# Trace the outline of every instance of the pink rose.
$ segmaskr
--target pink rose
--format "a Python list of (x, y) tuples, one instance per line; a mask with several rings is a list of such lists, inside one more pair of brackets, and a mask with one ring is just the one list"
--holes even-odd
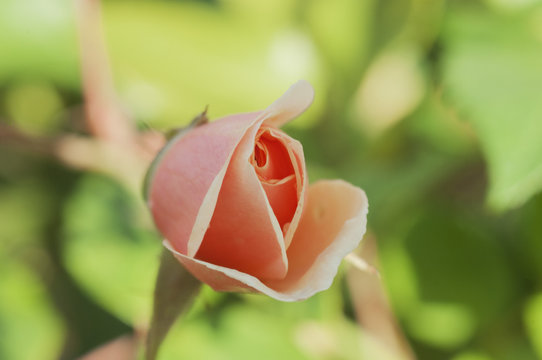
[(304, 299), (330, 286), (342, 259), (358, 245), (366, 229), (367, 199), (364, 191), (341, 180), (319, 181), (309, 187), (301, 144), (284, 133), (278, 127), (299, 115), (311, 104), (314, 93), (309, 83), (299, 80), (284, 95), (263, 111), (231, 115), (188, 131), (171, 140), (155, 161), (148, 188), (148, 203), (157, 227), (165, 238), (164, 244), (195, 277), (219, 291), (243, 291), (260, 292), (284, 302)]

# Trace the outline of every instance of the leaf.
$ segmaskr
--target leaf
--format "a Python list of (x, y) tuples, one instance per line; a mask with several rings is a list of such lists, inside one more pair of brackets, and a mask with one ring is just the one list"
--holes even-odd
[[(64, 208), (62, 232), (66, 238), (62, 254), (64, 265), (80, 286), (101, 306), (129, 325), (136, 319), (149, 319), (152, 311), (152, 294), (158, 268), (159, 254), (163, 248), (160, 243), (160, 237), (153, 231), (149, 230), (150, 222), (145, 216), (148, 211), (142, 207), (138, 208), (137, 198), (129, 193), (118, 184), (106, 177), (93, 174), (86, 174), (79, 179), (76, 186)], [(87, 256), (91, 251), (94, 256)]]
[(153, 315), (149, 332), (147, 336), (146, 360), (152, 360), (156, 359), (160, 345), (165, 338), (169, 330), (179, 315), (186, 311), (200, 288), (201, 283), (188, 272), (171, 254), (168, 250), (164, 249), (161, 258), (161, 262), (155, 289), (154, 298)]
[[(15, 79), (39, 79), (43, 81), (50, 81), (62, 87), (78, 91), (80, 84), (80, 75), (78, 49), (76, 29), (73, 13), (74, 2), (63, 0), (55, 0), (44, 2), (40, 0), (19, 1), (15, 0), (2, 0), (0, 4), (0, 46), (2, 54), (0, 61), (0, 84), (10, 84)], [(20, 19), (23, 13), (25, 21), (21, 22), (13, 19)]]
[(531, 298), (528, 302), (525, 310), (524, 317), (527, 332), (532, 342), (534, 347), (538, 354), (542, 357), (542, 293), (539, 293)]
[(2, 286), (0, 293), (0, 359), (57, 359), (62, 347), (65, 326), (51, 302), (47, 289), (23, 262), (16, 258), (13, 251), (7, 251), (8, 249), (0, 248), (0, 282)]
[(542, 130), (542, 43), (531, 26), (537, 21), (531, 13), (512, 16), (501, 16), (456, 10), (451, 13), (449, 23), (444, 32), (445, 55), (443, 64), (445, 92), (456, 107), (472, 124), (478, 136), (488, 164), (490, 186), (488, 196), (489, 205), (496, 210), (504, 210), (521, 205), (533, 195), (542, 189), (542, 144), (540, 137)]
[[(505, 248), (497, 241), (498, 237), (491, 233), (491, 228), (484, 224), (483, 219), (472, 217), (472, 213), (466, 215), (449, 206), (445, 208), (435, 204), (427, 207), (411, 229), (407, 232), (403, 245), (416, 277), (415, 288), (418, 300), (412, 303), (411, 307), (405, 309), (406, 323), (411, 335), (426, 343), (442, 349), (458, 347), (469, 342), (479, 328), (492, 323), (513, 300), (518, 288), (512, 270), (507, 261)], [(441, 328), (446, 328), (446, 332), (434, 332)]]

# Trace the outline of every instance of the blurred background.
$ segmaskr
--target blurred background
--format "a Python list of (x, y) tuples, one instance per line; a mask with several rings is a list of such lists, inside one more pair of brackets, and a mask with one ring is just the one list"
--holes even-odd
[(147, 328), (161, 244), (140, 195), (143, 172), (160, 141), (159, 132), (186, 124), (209, 104), (209, 118), (265, 108), (301, 77), (312, 82), (317, 94), (311, 109), (284, 129), (303, 144), (311, 181), (321, 178), (343, 178), (365, 189), (370, 201), (369, 227), (361, 255), (380, 269), (382, 281), (345, 264), (331, 289), (301, 303), (284, 304), (262, 296), (216, 293), (205, 287), (190, 312), (175, 325), (161, 350), (160, 359), (313, 359), (542, 360), (542, 84), (542, 2), (538, 0), (217, 0), (193, 1), (1, 0), (0, 5), (0, 360), (74, 359), (121, 335), (140, 334)]

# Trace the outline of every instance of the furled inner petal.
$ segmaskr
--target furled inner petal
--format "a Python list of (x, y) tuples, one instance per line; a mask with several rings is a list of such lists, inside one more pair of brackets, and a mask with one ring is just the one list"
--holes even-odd
[(314, 96), (314, 91), (311, 85), (306, 80), (300, 80), (289, 88), (283, 95), (263, 111), (268, 115), (266, 119), (265, 124), (279, 127), (301, 114), (309, 107), (313, 100)]
[(283, 134), (280, 130), (271, 128), (263, 125), (258, 132), (255, 142), (254, 153), (251, 161), (255, 168), (259, 178), (263, 181), (278, 181), (290, 175), (294, 174), (292, 160), (285, 145), (281, 135)]
[(293, 153), (289, 148), (288, 136), (281, 131), (272, 127), (266, 126), (262, 126), (259, 130), (255, 140), (254, 151), (250, 160), (253, 166), (266, 194), (274, 214), (282, 230), (283, 234), (287, 233), (297, 208), (301, 194), (302, 187), (298, 178), (299, 168), (299, 164)]

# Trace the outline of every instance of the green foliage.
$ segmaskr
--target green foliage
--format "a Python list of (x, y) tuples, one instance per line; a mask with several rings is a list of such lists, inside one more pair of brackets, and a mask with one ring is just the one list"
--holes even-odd
[(488, 161), (490, 185), (488, 202), (496, 209), (501, 210), (521, 205), (531, 196), (542, 189), (542, 142), (540, 141), (542, 109), (540, 98), (542, 91), (542, 43), (540, 39), (539, 12), (510, 16), (485, 15), (480, 11), (466, 11), (460, 8), (452, 10), (445, 28), (444, 37), (446, 45), (443, 70), (445, 88), (459, 112), (464, 113), (476, 131)]
[[(270, 98), (277, 98), (283, 90), (300, 78), (307, 78), (317, 86), (320, 69), (314, 47), (310, 39), (292, 23), (291, 14), (281, 11), (259, 12), (267, 8), (258, 6), (258, 19), (239, 4), (229, 3), (219, 7), (190, 3), (181, 5), (171, 2), (112, 2), (106, 4), (105, 18), (108, 41), (121, 97), (138, 118), (160, 128), (184, 125), (206, 106), (210, 105), (209, 115), (214, 118), (239, 111), (253, 111), (267, 106)], [(269, 3), (266, 7), (277, 8)]]
[(0, 258), (0, 277), (2, 281), (2, 290), (0, 294), (0, 333), (0, 357), (4, 359), (53, 359), (57, 357), (62, 347), (64, 327), (49, 298), (45, 287), (24, 264), (14, 261), (4, 254)]
[[(378, 0), (317, 0), (111, 1), (102, 1), (103, 26), (116, 91), (123, 109), (143, 130), (183, 127), (209, 104), (209, 118), (263, 108), (301, 77), (315, 85), (316, 101), (309, 111), (285, 129), (303, 143), (310, 179), (341, 177), (365, 189), (370, 200), (369, 231), (378, 244), (383, 282), (402, 330), (420, 360), (535, 360), (542, 357), (542, 46), (542, 8), (539, 1), (485, 0)], [(124, 333), (147, 331), (152, 309), (152, 298), (162, 245), (143, 202), (113, 180), (82, 169), (74, 171), (56, 160), (58, 137), (85, 133), (75, 8), (68, 0), (4, 0), (0, 2), (0, 282), (0, 358), (14, 360), (74, 358)], [(356, 325), (353, 306), (341, 272), (331, 289), (301, 303), (284, 304), (261, 296), (217, 293), (204, 286), (193, 307), (173, 327), (160, 350), (159, 359), (372, 359), (386, 351), (371, 332)]]
[(135, 200), (128, 195), (123, 188), (106, 178), (95, 176), (87, 176), (80, 181), (64, 210), (65, 231), (67, 242), (64, 252), (64, 262), (71, 273), (93, 296), (100, 304), (127, 322), (150, 317), (153, 285), (156, 275), (161, 244), (158, 237), (136, 224), (142, 221), (151, 223), (145, 214), (138, 214), (135, 210)]
[(0, 5), (0, 48), (2, 52), (0, 59), (0, 82), (10, 81), (15, 79), (28, 78), (48, 81), (77, 91), (80, 84), (79, 73), (79, 63), (74, 14), (73, 2), (66, 0), (54, 0), (50, 1), (36, 0), (4, 0)]
[(528, 333), (533, 344), (539, 356), (542, 356), (542, 295), (539, 294), (533, 297), (529, 302), (526, 308), (525, 315), (525, 320), (527, 328)]

